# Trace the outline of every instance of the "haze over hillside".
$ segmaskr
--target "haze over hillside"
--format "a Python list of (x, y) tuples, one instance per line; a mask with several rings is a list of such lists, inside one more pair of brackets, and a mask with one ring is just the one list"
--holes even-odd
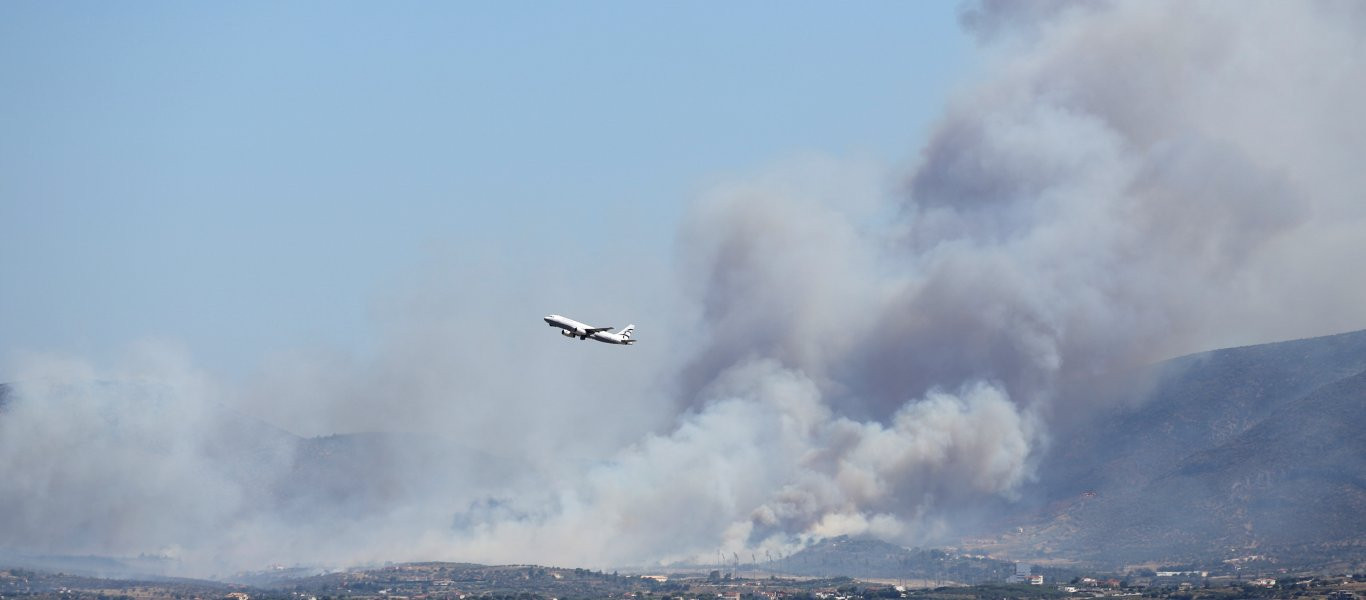
[[(457, 245), (453, 262), (417, 268), (413, 284), (383, 291), (374, 334), (361, 351), (319, 347), (263, 351), (260, 368), (227, 375), (172, 340), (145, 340), (115, 358), (34, 352), (7, 359), (2, 380), (14, 382), (0, 417), (0, 550), (25, 555), (152, 557), (188, 574), (220, 574), (272, 564), (340, 565), (418, 560), (609, 567), (706, 562), (712, 554), (788, 556), (828, 539), (874, 540), (900, 547), (956, 545), (966, 534), (1003, 553), (1097, 560), (1148, 560), (1334, 543), (1355, 553), (1361, 534), (1362, 333), (1222, 351), (1152, 365), (1168, 357), (1214, 348), (1356, 330), (1366, 324), (1366, 278), (1354, 276), (1366, 251), (1366, 110), (1366, 6), (1358, 3), (982, 2), (966, 5), (961, 24), (978, 42), (979, 61), (902, 168), (884, 168), (840, 157), (805, 157), (709, 183), (680, 214), (671, 265), (629, 246), (593, 259), (593, 271), (561, 257), (523, 273), (495, 261), (532, 233), (496, 230), (497, 246)], [(564, 340), (538, 320), (551, 311), (593, 321), (630, 315), (641, 342), (626, 349)], [(512, 181), (536, 177), (509, 166)]]
[[(1335, 555), (1366, 564), (1366, 404), (1366, 330), (1349, 334), (1209, 352), (1167, 361), (1120, 379), (1152, 378), (1150, 392), (1058, 433), (1034, 483), (1023, 488), (1024, 498), (1007, 504), (978, 526), (978, 536), (965, 547), (1015, 560), (1062, 560), (1101, 565), (1214, 561), (1260, 554), (1284, 561)], [(471, 472), (527, 469), (445, 437), (408, 434), (350, 434), (304, 439), (222, 410), (214, 416), (205, 466), (241, 488), (254, 490), (255, 519), (286, 519), (296, 531), (325, 527), (339, 519), (383, 526), (385, 512), (449, 490), (440, 469), (422, 477), (410, 465)], [(832, 546), (814, 538), (792, 558), (766, 563), (765, 570), (804, 575), (874, 577), (937, 577), (958, 581), (991, 581), (1010, 566), (849, 538)], [(172, 554), (106, 564), (17, 555), (11, 546), (1, 558), (20, 565), (61, 565), (76, 572), (173, 574), (184, 565)], [(508, 517), (513, 505), (481, 499), (446, 515), (451, 533), (478, 528)], [(28, 515), (9, 510), (10, 535), (38, 535), (60, 523), (36, 521), (22, 530), (13, 521)], [(95, 382), (94, 387), (134, 398), (155, 394), (128, 384)], [(146, 436), (115, 415), (104, 415), (115, 437)], [(0, 404), (0, 428), (22, 417), (23, 402), (16, 407)], [(946, 536), (938, 542), (958, 547), (963, 541)], [(13, 398), (12, 387), (3, 386), (0, 398)]]
[(1141, 374), (1153, 378), (1151, 390), (1132, 404), (1113, 403), (1111, 409), (1058, 434), (1053, 449), (1040, 466), (1040, 481), (1029, 490), (1047, 503), (1035, 513), (1015, 512), (1024, 530), (1019, 536), (1001, 526), (1003, 544), (989, 547), (1037, 558), (1058, 557), (1118, 563), (1228, 559), (1257, 555), (1320, 557), (1336, 554), (1366, 560), (1366, 432), (1366, 330), (1334, 336), (1207, 352), (1161, 363)]

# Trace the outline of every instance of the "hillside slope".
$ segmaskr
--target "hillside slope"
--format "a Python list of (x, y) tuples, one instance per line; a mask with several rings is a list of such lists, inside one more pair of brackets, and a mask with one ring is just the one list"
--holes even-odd
[(1366, 551), (1366, 361), (1365, 331), (1320, 338), (1215, 351), (1176, 359), (1153, 367), (1156, 382), (1144, 402), (1100, 414), (1061, 440), (1041, 467), (1042, 479), (1035, 492), (1046, 496), (1046, 508), (1030, 517), (1017, 515), (1026, 524), (1020, 535), (1008, 535), (1004, 545), (1015, 555), (1055, 555), (1110, 562), (1211, 560), (1249, 554)]

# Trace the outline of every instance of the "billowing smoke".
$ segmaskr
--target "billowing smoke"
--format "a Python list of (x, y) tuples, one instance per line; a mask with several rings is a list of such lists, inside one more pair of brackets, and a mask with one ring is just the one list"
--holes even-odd
[[(461, 286), (418, 286), (417, 301), (398, 302), (372, 357), (308, 352), (274, 359), (250, 384), (213, 383), (174, 352), (158, 351), (150, 364), (102, 371), (80, 361), (38, 360), (12, 374), (19, 385), (0, 419), (0, 548), (42, 553), (162, 554), (191, 571), (212, 573), (273, 562), (333, 563), (420, 558), (604, 566), (702, 559), (725, 552), (787, 551), (822, 536), (860, 533), (907, 544), (949, 539), (972, 509), (1012, 499), (1034, 474), (1057, 415), (1085, 410), (1107, 398), (1060, 392), (1066, 384), (1188, 351), (1354, 329), (1366, 325), (1366, 280), (1355, 275), (1366, 248), (1366, 115), (1366, 10), (1358, 3), (981, 3), (965, 9), (963, 23), (980, 39), (985, 71), (950, 101), (906, 177), (832, 159), (793, 160), (749, 180), (718, 186), (699, 201), (679, 233), (679, 281), (636, 281), (632, 285), (668, 293), (614, 297), (612, 306), (546, 307), (547, 298), (590, 297), (591, 289), (518, 280), (494, 290), (466, 286), (492, 277), (436, 270)], [(508, 325), (550, 312), (637, 315), (641, 343), (623, 352), (602, 352)], [(314, 438), (244, 433), (254, 421), (240, 412), (306, 435), (379, 431), (419, 434)], [(650, 322), (662, 314), (686, 315), (684, 322)]]

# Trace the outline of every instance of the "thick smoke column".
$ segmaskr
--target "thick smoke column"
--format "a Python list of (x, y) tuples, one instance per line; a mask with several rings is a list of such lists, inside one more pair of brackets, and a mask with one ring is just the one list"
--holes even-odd
[[(642, 345), (577, 368), (612, 374), (623, 360), (641, 360), (609, 387), (583, 377), (553, 348), (519, 342), (502, 325), (549, 312), (515, 289), (471, 307), (457, 292), (401, 307), (373, 359), (302, 356), (279, 362), (255, 383), (227, 393), (175, 357), (113, 374), (74, 364), (37, 363), (0, 415), (1, 547), (51, 553), (163, 553), (200, 572), (265, 563), (435, 559), (601, 566), (698, 559), (726, 551), (789, 550), (823, 535), (864, 534), (907, 544), (947, 539), (972, 510), (1013, 498), (1034, 473), (1058, 413), (1081, 411), (1107, 399), (1059, 392), (1067, 383), (1188, 351), (1359, 328), (1366, 322), (1366, 280), (1355, 275), (1366, 249), (1366, 115), (1366, 10), (1358, 3), (983, 3), (963, 12), (989, 60), (980, 82), (961, 90), (945, 111), (901, 187), (875, 168), (816, 159), (785, 164), (751, 180), (717, 187), (697, 204), (678, 239), (684, 307), (698, 322), (655, 337), (697, 344), (680, 360), (676, 347)], [(237, 439), (219, 403), (290, 424), (324, 424), (318, 433), (429, 428), (458, 440), (377, 442), (349, 487), (298, 465), (330, 460), (327, 441)], [(132, 395), (68, 382), (129, 381), (128, 372), (145, 374)], [(657, 375), (677, 382), (675, 392), (639, 394)], [(471, 334), (482, 340), (478, 356), (467, 351)], [(236, 440), (252, 453), (229, 452)]]
[[(859, 419), (866, 430), (817, 440), (804, 460), (836, 501), (781, 503), (786, 487), (754, 513), (752, 524), (770, 524), (770, 505), (784, 506), (781, 532), (814, 534), (835, 515), (891, 540), (916, 541), (936, 533), (932, 517), (952, 520), (952, 509), (1016, 490), (1047, 443), (1041, 424), (1060, 411), (1077, 412), (1107, 399), (1059, 392), (1060, 385), (1202, 348), (1340, 331), (1362, 326), (1366, 284), (1350, 274), (1352, 257), (1366, 255), (1366, 179), (1356, 163), (1366, 145), (1365, 86), (1366, 48), (1359, 43), (1366, 11), (1353, 4), (1046, 4), (991, 3), (966, 10), (965, 20), (997, 59), (983, 84), (963, 90), (937, 125), (888, 223), (877, 227), (879, 210), (836, 194), (806, 194), (755, 186), (730, 190), (701, 209), (688, 238), (693, 278), (712, 336), (685, 373), (685, 389), (702, 389), (758, 356), (811, 380), (834, 416)], [(906, 430), (904, 424), (931, 422), (948, 411), (997, 445), (945, 434), (942, 445), (915, 446), (945, 429)], [(894, 499), (880, 505), (843, 469), (870, 455), (899, 457), (859, 470)], [(878, 423), (891, 423), (915, 449), (904, 454), (856, 450), (884, 433)], [(986, 390), (1001, 410), (962, 410)]]
[[(810, 161), (716, 190), (699, 204), (681, 239), (685, 278), (708, 336), (682, 372), (683, 423), (668, 435), (648, 438), (597, 469), (573, 494), (616, 497), (621, 504), (574, 503), (599, 510), (564, 512), (523, 527), (564, 526), (574, 532), (608, 522), (617, 542), (601, 550), (613, 560), (760, 547), (784, 549), (813, 537), (854, 532), (912, 544), (950, 533), (962, 515), (1014, 494), (1030, 477), (1048, 439), (1044, 424), (1061, 412), (1076, 413), (1109, 399), (1059, 391), (1064, 384), (1208, 347), (1334, 332), (1362, 326), (1366, 283), (1350, 275), (1352, 257), (1366, 255), (1366, 177), (1355, 164), (1366, 144), (1366, 91), (1362, 9), (1352, 4), (1056, 4), (988, 3), (965, 11), (964, 23), (980, 36), (992, 61), (986, 81), (962, 91), (939, 121), (902, 193), (884, 201), (863, 171)], [(672, 522), (657, 536), (640, 532)]]
[[(1361, 8), (1351, 5), (1213, 7), (1163, 3), (1046, 5), (1042, 15), (1023, 14), (1015, 2), (969, 10), (967, 19), (1000, 38), (986, 49), (1003, 57), (986, 83), (962, 92), (936, 128), (897, 207), (903, 219), (894, 226), (859, 238), (899, 286), (892, 299), (829, 311), (811, 304), (815, 288), (850, 288), (850, 273), (872, 273), (863, 256), (839, 265), (842, 244), (819, 238), (773, 241), (803, 207), (770, 198), (766, 215), (748, 198), (699, 229), (718, 231), (703, 298), (712, 321), (739, 319), (745, 326), (720, 328), (696, 369), (698, 382), (763, 343), (766, 351), (844, 385), (872, 414), (883, 415), (929, 389), (983, 378), (1001, 382), (1022, 401), (1049, 394), (1057, 377), (1129, 365), (1207, 346), (1329, 332), (1360, 326), (1360, 284), (1344, 270), (1359, 247), (1364, 176), (1354, 164), (1366, 133), (1357, 103), (1361, 98)], [(864, 325), (869, 310), (878, 329), (845, 342), (853, 351), (809, 361), (812, 327), (827, 335)], [(803, 251), (821, 256), (808, 270), (774, 274)], [(847, 224), (830, 208), (806, 217), (838, 229)], [(1027, 25), (1022, 32), (1008, 27), (1016, 19)]]

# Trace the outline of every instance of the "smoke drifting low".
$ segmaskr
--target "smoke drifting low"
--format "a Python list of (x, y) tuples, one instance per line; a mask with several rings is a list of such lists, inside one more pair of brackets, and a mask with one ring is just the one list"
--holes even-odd
[[(968, 510), (1015, 497), (1047, 450), (1052, 420), (1107, 400), (1058, 392), (1066, 382), (1204, 348), (1343, 331), (1366, 325), (1366, 280), (1355, 275), (1366, 248), (1366, 116), (1366, 11), (1359, 3), (983, 3), (967, 8), (963, 22), (981, 41), (987, 70), (948, 105), (901, 186), (876, 168), (818, 159), (788, 163), (750, 180), (719, 186), (697, 203), (679, 235), (679, 303), (648, 312), (695, 315), (697, 322), (660, 324), (639, 316), (641, 343), (623, 352), (585, 352), (536, 328), (505, 327), (559, 309), (540, 305), (546, 289), (428, 290), (387, 323), (375, 359), (305, 353), (275, 361), (249, 385), (214, 383), (176, 352), (154, 347), (135, 366), (101, 370), (80, 361), (37, 359), (11, 373), (20, 384), (0, 420), (0, 548), (30, 553), (166, 555), (186, 572), (216, 573), (268, 564), (437, 559), (600, 566), (706, 559), (717, 552), (785, 552), (824, 535), (861, 534), (907, 544), (949, 539)], [(361, 452), (285, 434), (251, 434), (238, 411), (307, 435), (364, 431), (421, 431), (425, 435), (369, 438)], [(615, 303), (585, 313), (641, 314), (641, 307)]]

